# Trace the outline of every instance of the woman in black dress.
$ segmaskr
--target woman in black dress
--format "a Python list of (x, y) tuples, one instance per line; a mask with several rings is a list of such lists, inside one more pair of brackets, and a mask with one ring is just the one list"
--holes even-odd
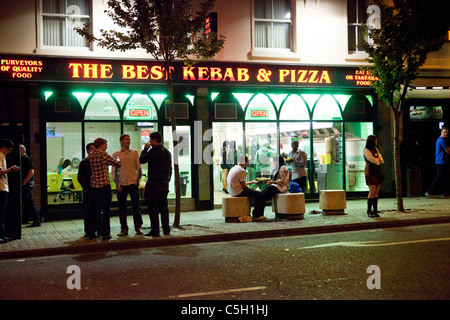
[(363, 152), (364, 158), (366, 163), (365, 168), (365, 175), (366, 183), (369, 187), (368, 201), (367, 202), (368, 206), (367, 213), (369, 217), (379, 217), (377, 212), (378, 196), (381, 184), (382, 184), (382, 171), (381, 166), (384, 162), (383, 158), (377, 147), (377, 137), (374, 135), (368, 135), (365, 148)]

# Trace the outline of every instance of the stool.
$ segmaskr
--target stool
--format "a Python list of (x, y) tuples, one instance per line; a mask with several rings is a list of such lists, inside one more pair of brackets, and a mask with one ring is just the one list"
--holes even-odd
[(273, 204), (272, 208), (275, 213), (276, 217), (282, 219), (291, 219), (293, 220), (298, 219), (303, 219), (305, 211), (305, 197), (304, 193), (280, 193), (275, 195), (273, 199)]
[(227, 197), (222, 199), (222, 216), (225, 217), (225, 222), (239, 222), (239, 217), (250, 216), (250, 201), (248, 197)]
[(319, 195), (319, 199), (320, 209), (322, 209), (322, 214), (327, 215), (336, 215), (345, 214), (346, 202), (346, 194), (345, 190), (320, 190)]

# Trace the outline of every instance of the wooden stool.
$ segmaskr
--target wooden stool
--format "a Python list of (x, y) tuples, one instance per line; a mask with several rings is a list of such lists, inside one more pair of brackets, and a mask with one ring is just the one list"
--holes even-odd
[(227, 197), (222, 199), (222, 216), (225, 217), (225, 222), (239, 222), (239, 217), (244, 217), (250, 215), (250, 201), (248, 197)]
[(327, 215), (336, 215), (345, 214), (346, 202), (346, 194), (345, 190), (320, 190), (319, 197), (320, 209), (322, 209), (322, 214)]
[(282, 219), (303, 219), (305, 211), (305, 197), (304, 193), (280, 193), (275, 195), (273, 199), (273, 204), (272, 208), (275, 213), (276, 217)]

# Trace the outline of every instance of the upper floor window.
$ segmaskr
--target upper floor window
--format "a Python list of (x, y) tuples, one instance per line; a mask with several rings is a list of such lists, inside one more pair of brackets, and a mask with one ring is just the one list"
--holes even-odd
[(364, 31), (363, 23), (366, 23), (367, 19), (367, 5), (365, 0), (347, 0), (347, 8), (348, 30), (348, 51), (353, 52), (362, 52), (363, 50), (357, 46), (362, 44), (364, 39), (367, 41), (367, 34), (364, 34), (363, 29)]
[(74, 30), (75, 27), (81, 27), (86, 23), (90, 22), (90, 5), (89, 0), (42, 0), (42, 8), (41, 12), (42, 18), (41, 38), (43, 47), (89, 47), (89, 42)]
[(258, 48), (281, 49), (292, 49), (291, 41), (292, 37), (291, 36), (291, 0), (254, 0), (255, 41), (255, 47)]

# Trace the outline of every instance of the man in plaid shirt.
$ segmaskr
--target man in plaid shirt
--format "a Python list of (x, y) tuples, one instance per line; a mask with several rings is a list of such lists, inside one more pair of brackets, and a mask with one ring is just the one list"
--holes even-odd
[(106, 153), (107, 145), (107, 141), (102, 138), (97, 138), (94, 142), (95, 150), (91, 152), (88, 156), (91, 172), (91, 182), (89, 192), (91, 192), (89, 198), (91, 202), (89, 206), (89, 210), (87, 222), (87, 235), (90, 239), (94, 239), (97, 225), (97, 218), (100, 214), (101, 210), (103, 210), (101, 226), (101, 231), (103, 240), (107, 240), (111, 239), (110, 232), (110, 207), (112, 195), (111, 194), (111, 187), (108, 168), (111, 165), (115, 167), (120, 167), (121, 165), (120, 161), (116, 160)]

